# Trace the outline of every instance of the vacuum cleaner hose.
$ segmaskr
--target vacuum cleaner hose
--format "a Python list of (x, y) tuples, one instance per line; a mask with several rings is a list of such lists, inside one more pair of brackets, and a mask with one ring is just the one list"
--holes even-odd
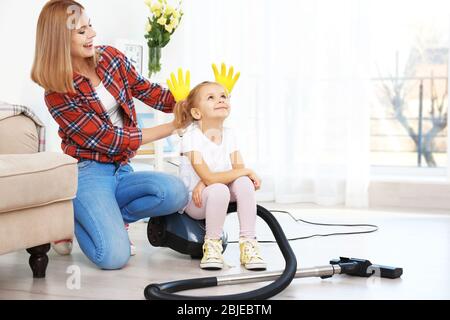
[[(270, 284), (258, 289), (242, 293), (237, 294), (214, 296), (190, 296), (173, 294), (180, 291), (217, 286), (218, 282), (217, 277), (211, 277), (181, 280), (158, 284), (150, 284), (145, 288), (144, 293), (146, 299), (161, 300), (252, 300), (267, 299), (281, 292), (289, 285), (296, 275), (297, 267), (297, 262), (296, 257), (280, 225), (274, 216), (268, 210), (261, 206), (257, 205), (257, 214), (264, 220), (271, 230), (286, 262), (285, 268), (279, 278)], [(229, 212), (236, 212), (237, 208), (236, 203), (230, 203)]]

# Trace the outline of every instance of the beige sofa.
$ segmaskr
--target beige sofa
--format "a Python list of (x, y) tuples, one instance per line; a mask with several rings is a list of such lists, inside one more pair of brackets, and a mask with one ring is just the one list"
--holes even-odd
[(38, 152), (38, 139), (37, 128), (33, 120), (24, 115), (20, 114), (0, 120), (0, 255), (25, 248), (31, 255), (29, 261), (34, 277), (39, 278), (45, 277), (48, 260), (47, 252), (49, 251), (51, 242), (63, 239), (73, 238), (74, 221), (72, 199), (75, 198), (77, 186), (77, 160), (62, 153)]

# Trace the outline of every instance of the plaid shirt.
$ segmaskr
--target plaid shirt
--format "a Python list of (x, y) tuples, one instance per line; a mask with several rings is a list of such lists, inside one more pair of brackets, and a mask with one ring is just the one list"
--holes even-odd
[(96, 92), (90, 80), (74, 72), (74, 86), (76, 93), (67, 93), (45, 92), (45, 102), (52, 116), (59, 125), (58, 133), (62, 140), (61, 146), (64, 153), (78, 159), (88, 159), (106, 163), (127, 163), (136, 153), (142, 142), (142, 131), (137, 126), (136, 114), (133, 97), (138, 99), (153, 108), (167, 113), (172, 112), (175, 102), (171, 92), (157, 84), (151, 83), (137, 72), (126, 56), (118, 50), (109, 46), (95, 46), (99, 55), (98, 64), (96, 70), (106, 89), (112, 94), (123, 110), (123, 128), (113, 125)]

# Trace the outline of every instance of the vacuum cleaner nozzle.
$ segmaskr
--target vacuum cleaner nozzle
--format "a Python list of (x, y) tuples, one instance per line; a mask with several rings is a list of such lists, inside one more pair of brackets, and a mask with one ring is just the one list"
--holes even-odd
[(340, 257), (340, 259), (335, 259), (330, 261), (330, 264), (335, 265), (339, 265), (341, 269), (341, 274), (345, 274), (353, 276), (368, 277), (375, 275), (384, 278), (388, 278), (392, 279), (399, 278), (403, 273), (403, 269), (398, 267), (385, 266), (381, 265), (376, 265), (372, 264), (369, 260), (353, 258)]

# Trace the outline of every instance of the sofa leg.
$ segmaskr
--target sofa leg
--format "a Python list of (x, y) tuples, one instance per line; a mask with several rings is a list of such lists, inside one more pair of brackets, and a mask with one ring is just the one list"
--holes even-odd
[(34, 278), (44, 278), (46, 274), (46, 270), (48, 263), (48, 258), (47, 253), (50, 249), (50, 245), (48, 242), (47, 244), (41, 245), (34, 247), (26, 249), (29, 254), (30, 252), (29, 264), (32, 270)]

